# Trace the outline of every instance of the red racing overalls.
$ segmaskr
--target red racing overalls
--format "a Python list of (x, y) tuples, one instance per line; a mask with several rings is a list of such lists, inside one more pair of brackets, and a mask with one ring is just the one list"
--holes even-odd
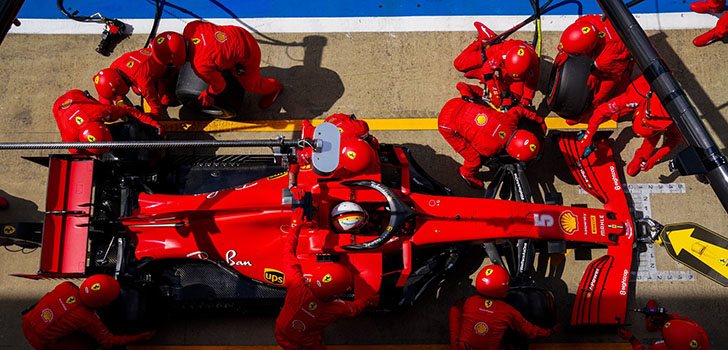
[(151, 50), (146, 48), (123, 54), (111, 64), (111, 68), (117, 69), (122, 72), (130, 87), (134, 93), (143, 97), (149, 105), (151, 114), (156, 115), (160, 115), (170, 103), (175, 100), (175, 79), (165, 66), (152, 59)]
[[(655, 98), (649, 99), (651, 89), (644, 77), (640, 76), (632, 82), (624, 93), (597, 107), (589, 121), (587, 130), (582, 142), (590, 144), (594, 134), (601, 123), (609, 119), (616, 120), (633, 112), (633, 120), (632, 127), (635, 134), (644, 138), (642, 145), (637, 149), (633, 160), (634, 164), (628, 168), (628, 173), (634, 177), (639, 170), (648, 171), (657, 163), (681, 143), (681, 136), (679, 131), (668, 114), (660, 103), (649, 103), (649, 108), (647, 103)], [(658, 149), (657, 145), (662, 138), (662, 144)]]
[(466, 101), (461, 98), (454, 98), (447, 102), (440, 112), (438, 119), (438, 129), (440, 133), (456, 152), (460, 154), (464, 160), (463, 168), (469, 174), (475, 174), (481, 166), (481, 156), (490, 157), (499, 153), (504, 149), (517, 127), (521, 116), (538, 121), (538, 117), (533, 112), (521, 107), (516, 107), (506, 112), (500, 112), (489, 107)]
[[(467, 47), (454, 61), (455, 69), (465, 73), (465, 78), (479, 79), (486, 88), (485, 95), (496, 108), (507, 107), (519, 104), (526, 106), (530, 105), (534, 97), (539, 78), (539, 69), (540, 63), (537, 57), (532, 60), (526, 77), (521, 80), (515, 80), (511, 78), (506, 69), (504, 59), (507, 52), (514, 47), (529, 45), (528, 43), (520, 40), (506, 40), (500, 43), (487, 47), (485, 54), (485, 63), (482, 51), (482, 40), (476, 40)], [(478, 91), (474, 89), (471, 85), (471, 90)]]
[[(100, 123), (116, 121), (124, 117), (129, 116), (133, 117), (140, 122), (155, 128), (160, 129), (160, 125), (148, 115), (137, 110), (135, 108), (122, 105), (105, 105), (87, 96), (86, 93), (80, 90), (70, 90), (56, 100), (53, 106), (53, 114), (60, 132), (61, 136), (63, 142), (79, 142), (82, 128), (89, 123)], [(72, 153), (80, 153), (75, 149), (68, 149)], [(87, 142), (94, 142), (92, 139)]]
[(32, 347), (37, 350), (76, 350), (95, 349), (100, 345), (103, 349), (149, 339), (153, 333), (147, 332), (138, 335), (118, 336), (111, 333), (98, 316), (95, 311), (82, 303), (79, 296), (79, 288), (71, 282), (62, 282), (52, 291), (44, 296), (30, 311), (23, 316), (22, 325), (25, 336)]
[(478, 295), (474, 295), (452, 306), (449, 312), (450, 342), (452, 350), (497, 350), (501, 348), (501, 340), (506, 330), (511, 329), (517, 331), (530, 339), (538, 337), (544, 337), (552, 334), (552, 330), (539, 327), (529, 322), (514, 308), (502, 300), (489, 298)]
[(308, 281), (304, 276), (296, 252), (300, 232), (302, 228), (302, 209), (298, 208), (294, 213), (294, 218), (284, 246), (285, 284), (287, 291), (284, 305), (275, 323), (275, 339), (284, 350), (326, 349), (322, 341), (322, 331), (340, 318), (353, 317), (361, 313), (370, 303), (370, 297), (357, 298), (352, 302), (339, 299), (331, 301), (324, 301), (317, 298), (309, 288)]
[(274, 79), (261, 77), (260, 73), (261, 53), (259, 45), (253, 36), (243, 28), (235, 26), (219, 26), (198, 20), (186, 24), (183, 34), (189, 44), (188, 57), (196, 74), (203, 80), (209, 84), (208, 92), (213, 95), (217, 95), (225, 90), (226, 83), (221, 71), (230, 70), (246, 91), (262, 95), (272, 94), (281, 89), (282, 85)]

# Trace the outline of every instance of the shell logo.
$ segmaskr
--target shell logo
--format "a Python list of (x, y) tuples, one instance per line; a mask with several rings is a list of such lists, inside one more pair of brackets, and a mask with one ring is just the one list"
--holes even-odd
[(517, 55), (520, 56), (524, 56), (525, 54), (525, 50), (523, 48), (519, 48), (518, 52), (517, 50)]
[(328, 283), (332, 281), (332, 276), (329, 274), (327, 274), (323, 276), (322, 281), (322, 282), (327, 283)]
[(561, 230), (565, 233), (570, 235), (574, 233), (574, 232), (578, 230), (578, 223), (576, 215), (572, 212), (567, 210), (561, 213), (559, 217), (559, 223)]
[(584, 27), (583, 26), (581, 30), (583, 34), (588, 34), (591, 30), (591, 28), (587, 26)]
[(484, 322), (479, 322), (475, 324), (473, 328), (476, 335), (482, 336), (488, 333), (489, 329), (488, 325)]
[(47, 308), (43, 310), (42, 309), (41, 316), (42, 320), (47, 323), (52, 321), (54, 316), (54, 315), (51, 309)]
[(227, 39), (227, 37), (225, 33), (221, 31), (216, 31), (214, 35), (217, 41), (221, 42), (221, 43), (226, 41)]
[(475, 121), (476, 125), (481, 126), (483, 126), (487, 124), (488, 118), (486, 115), (481, 113), (476, 116)]
[(346, 154), (348, 158), (353, 160), (354, 159), (356, 158), (356, 152), (352, 151), (348, 151)]
[(302, 333), (303, 332), (306, 330), (306, 325), (303, 321), (299, 320), (293, 320), (291, 323), (291, 327), (295, 330)]
[[(72, 99), (68, 99), (64, 101), (61, 106), (62, 109), (66, 109), (70, 107), (73, 102), (73, 100)], [(96, 82), (98, 81), (98, 77), (97, 75), (94, 79), (95, 83)]]
[(140, 53), (146, 56), (148, 56), (152, 55), (152, 51), (148, 48), (143, 49), (139, 50)]

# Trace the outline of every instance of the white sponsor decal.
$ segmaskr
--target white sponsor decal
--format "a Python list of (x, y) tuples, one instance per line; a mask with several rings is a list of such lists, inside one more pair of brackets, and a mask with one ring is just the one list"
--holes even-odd
[(237, 252), (234, 250), (228, 250), (225, 257), (226, 259), (227, 264), (231, 266), (254, 266), (251, 262), (247, 260), (243, 261), (237, 261), (233, 259), (237, 256)]
[(588, 290), (591, 292), (595, 291), (596, 287), (596, 283), (597, 281), (601, 270), (598, 268), (596, 268), (594, 272), (593, 277), (589, 284)]
[(625, 296), (627, 295), (628, 283), (629, 271), (626, 269), (624, 269), (622, 278), (621, 283), (621, 288), (619, 294), (623, 296)]
[(612, 177), (613, 185), (614, 183), (614, 189), (616, 190), (620, 190), (622, 189), (620, 180), (619, 179), (616, 173), (616, 169), (614, 165), (610, 165), (610, 173)]

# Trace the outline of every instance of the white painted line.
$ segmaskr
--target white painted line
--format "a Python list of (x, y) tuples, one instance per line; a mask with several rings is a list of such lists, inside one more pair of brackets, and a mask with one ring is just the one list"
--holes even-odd
[[(238, 25), (242, 22), (263, 33), (319, 33), (342, 32), (427, 32), (474, 31), (473, 21), (481, 21), (497, 32), (507, 30), (526, 18), (526, 16), (406, 16), (401, 17), (291, 18), (244, 18), (240, 19), (220, 18), (206, 19), (219, 25)], [(641, 26), (647, 30), (659, 30), (713, 28), (718, 18), (714, 16), (689, 12), (683, 13), (640, 14), (635, 15)], [(26, 34), (99, 34), (101, 24), (78, 22), (66, 19), (21, 19), (22, 25), (18, 27), (12, 27), (9, 33)], [(547, 15), (542, 17), (542, 30), (547, 31), (561, 31), (576, 20), (577, 15)], [(135, 33), (146, 34), (150, 32), (153, 23), (152, 19), (122, 19), (122, 21), (132, 25)], [(161, 19), (159, 31), (171, 30), (181, 32), (185, 24), (194, 19)], [(534, 31), (533, 24), (521, 29), (527, 31)]]

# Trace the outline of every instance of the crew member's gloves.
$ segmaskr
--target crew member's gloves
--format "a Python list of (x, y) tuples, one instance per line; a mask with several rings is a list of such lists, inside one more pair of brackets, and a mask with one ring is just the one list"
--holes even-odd
[(198, 99), (203, 107), (210, 107), (215, 105), (215, 95), (211, 93), (206, 89), (198, 96)]
[(658, 163), (660, 159), (656, 157), (651, 157), (641, 166), (641, 170), (643, 171), (647, 171), (651, 169)]

